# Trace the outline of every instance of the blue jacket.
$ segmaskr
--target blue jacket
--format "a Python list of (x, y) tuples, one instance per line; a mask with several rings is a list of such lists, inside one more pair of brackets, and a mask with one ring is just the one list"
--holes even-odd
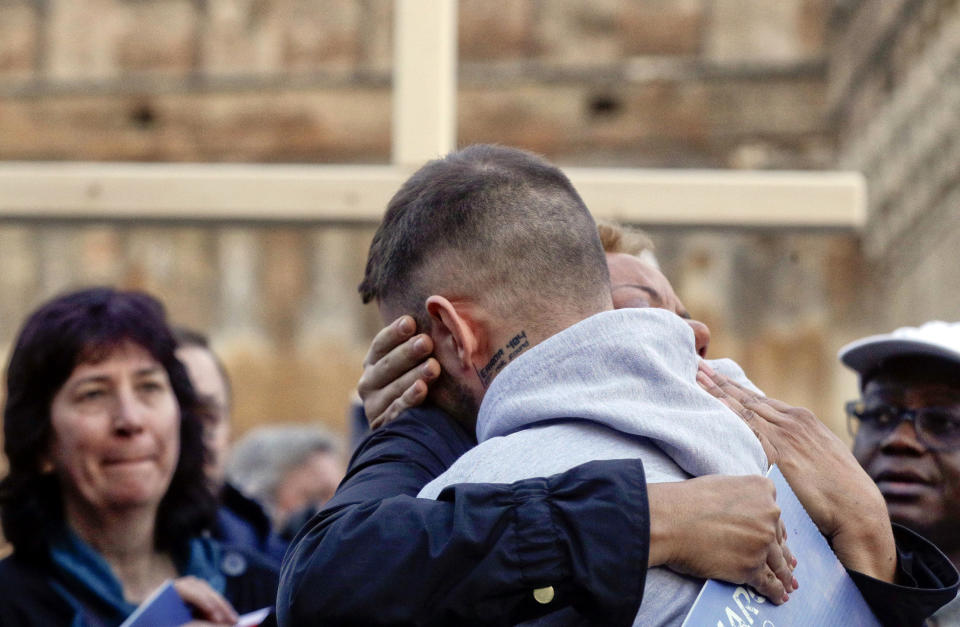
[[(122, 621), (113, 617), (113, 609), (87, 586), (57, 569), (49, 559), (22, 559), (16, 552), (0, 561), (0, 623), (4, 627), (66, 626), (77, 627), (107, 627), (118, 624)], [(225, 581), (224, 596), (241, 615), (273, 604), (277, 578), (277, 570), (258, 555), (237, 549), (224, 549), (216, 566)], [(263, 623), (264, 627), (275, 624), (275, 615), (271, 614)]]
[[(638, 459), (591, 462), (550, 478), (522, 480), (512, 484), (460, 484), (445, 489), (437, 501), (414, 498), (421, 488), (477, 443), (474, 437), (437, 409), (423, 408), (406, 412), (400, 419), (368, 436), (359, 447), (335, 496), (296, 536), (283, 562), (277, 607), (280, 625), (511, 625), (569, 606), (599, 625), (630, 625), (642, 599), (649, 545), (649, 518), (642, 462)], [(895, 529), (900, 552), (898, 585), (885, 584), (855, 572), (850, 572), (870, 606), (887, 625), (916, 625), (957, 594), (958, 572), (932, 544), (905, 529)], [(534, 600), (532, 590), (547, 586), (554, 586), (554, 599), (544, 605)]]

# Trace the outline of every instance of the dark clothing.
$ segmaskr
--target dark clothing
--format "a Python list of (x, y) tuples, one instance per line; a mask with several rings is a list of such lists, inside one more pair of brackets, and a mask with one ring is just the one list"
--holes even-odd
[(323, 506), (309, 505), (290, 514), (282, 527), (277, 530), (277, 535), (284, 544), (287, 547), (302, 527), (308, 523), (320, 510)]
[[(642, 463), (639, 459), (592, 462), (547, 479), (529, 479), (510, 484), (464, 484), (448, 487), (437, 501), (413, 498), (425, 484), (438, 476), (477, 442), (438, 409), (425, 408), (409, 411), (393, 423), (372, 433), (359, 447), (334, 498), (298, 533), (283, 564), (277, 607), (280, 624), (425, 625), (511, 625), (571, 605), (590, 620), (603, 625), (630, 625), (641, 602), (649, 547), (649, 521)], [(868, 603), (885, 625), (916, 625), (957, 594), (958, 574), (946, 558), (932, 544), (905, 529), (896, 528), (901, 586), (887, 584), (855, 572), (850, 572)], [(542, 606), (532, 598), (532, 589), (552, 585), (557, 593), (553, 601)]]
[[(473, 437), (436, 409), (417, 409), (370, 435), (359, 447), (335, 496), (297, 536), (284, 560), (278, 603), (280, 624), (425, 625), (511, 625), (570, 604), (600, 624), (629, 624), (641, 599), (645, 579), (649, 531), (645, 481), (640, 460), (593, 462), (551, 478), (523, 480), (510, 485), (459, 485), (445, 491), (438, 501), (414, 498), (420, 489), (476, 443)], [(556, 598), (543, 606), (532, 597), (533, 589), (553, 585)], [(617, 543), (604, 542), (604, 537), (617, 537)]]
[(945, 555), (925, 538), (902, 526), (894, 524), (893, 529), (898, 552), (898, 570), (896, 576), (897, 584), (888, 584), (874, 579), (856, 571), (847, 570), (866, 601), (883, 625), (890, 627), (920, 625), (942, 606), (957, 596), (959, 575), (956, 569)]
[(355, 451), (363, 441), (369, 434), (370, 430), (363, 406), (359, 399), (352, 401), (348, 413), (348, 419), (349, 423), (351, 452)]
[(260, 504), (244, 495), (227, 482), (220, 492), (220, 504), (212, 534), (224, 547), (241, 549), (264, 555), (278, 570), (288, 543), (273, 531), (270, 519)]
[[(59, 625), (75, 627), (115, 627), (119, 621), (105, 619), (110, 613), (109, 609), (87, 589), (72, 582), (63, 580), (48, 560), (22, 560), (15, 554), (0, 561), (0, 624), (4, 627), (32, 627), (40, 625)], [(275, 569), (255, 555), (233, 550), (224, 550), (219, 569), (226, 578), (225, 598), (242, 614), (275, 604), (274, 591), (277, 585), (277, 573)], [(267, 626), (275, 623), (275, 615), (271, 614), (262, 625)], [(82, 605), (82, 609), (75, 607), (75, 603)]]

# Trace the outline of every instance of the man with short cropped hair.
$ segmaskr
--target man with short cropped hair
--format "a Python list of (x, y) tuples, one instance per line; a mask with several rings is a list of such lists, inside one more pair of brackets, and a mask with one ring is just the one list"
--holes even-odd
[[(707, 475), (754, 475), (761, 490), (768, 461), (760, 442), (749, 427), (697, 384), (698, 358), (690, 329), (678, 316), (658, 308), (629, 308), (613, 311), (607, 261), (591, 215), (562, 172), (528, 153), (504, 148), (472, 147), (423, 167), (395, 198), (372, 242), (367, 275), (361, 289), (365, 299), (376, 298), (383, 318), (390, 319), (405, 311), (419, 312), (423, 330), (429, 329), (443, 373), (430, 399), (448, 414), (476, 428), (479, 443), (419, 494), (433, 499), (463, 483), (506, 482), (556, 473), (593, 459), (643, 458), (648, 484)], [(648, 570), (644, 598), (634, 624), (680, 625), (704, 582), (661, 567)], [(877, 536), (861, 546), (860, 562), (875, 577), (892, 582), (896, 565), (894, 538), (885, 523)], [(863, 493), (863, 515), (883, 514), (882, 503), (875, 491)], [(584, 619), (574, 609), (564, 608), (551, 616), (550, 624), (576, 624)], [(790, 566), (782, 560), (772, 565), (770, 577), (789, 573)], [(555, 582), (546, 577), (537, 583), (549, 599)], [(788, 583), (778, 603), (786, 601), (795, 584)]]
[[(280, 624), (451, 625), (512, 625), (552, 612), (555, 608), (572, 607), (598, 624), (630, 624), (642, 598), (648, 565), (669, 564), (678, 570), (750, 584), (779, 599), (790, 580), (788, 567), (778, 580), (769, 567), (786, 563), (785, 549), (777, 539), (779, 519), (771, 487), (737, 477), (715, 477), (647, 486), (641, 459), (597, 460), (551, 475), (508, 483), (477, 483), (459, 486), (457, 493), (438, 501), (412, 497), (477, 442), (473, 431), (475, 388), (549, 333), (610, 304), (609, 281), (593, 221), (565, 176), (551, 165), (522, 151), (477, 146), (429, 164), (412, 176), (390, 202), (385, 223), (399, 223), (403, 234), (383, 226), (374, 238), (362, 293), (398, 310), (409, 306), (423, 323), (435, 317), (457, 327), (457, 336), (443, 332), (421, 339), (443, 351), (446, 359), (481, 346), (458, 344), (465, 319), (484, 326), (493, 310), (536, 317), (535, 322), (503, 339), (504, 350), (482, 364), (466, 366), (476, 376), (471, 380), (445, 375), (432, 391), (436, 402), (413, 411), (372, 434), (360, 445), (334, 498), (295, 538), (284, 561), (278, 606)], [(432, 288), (432, 267), (443, 267), (459, 275), (425, 308), (414, 290)], [(510, 210), (520, 202), (532, 212), (532, 229), (517, 229)], [(529, 289), (507, 281), (519, 267), (530, 278)], [(388, 328), (386, 338), (414, 322), (407, 316)], [(426, 215), (403, 209), (418, 198), (425, 204)], [(487, 259), (474, 265), (459, 257), (464, 250)], [(564, 304), (542, 306), (543, 294), (562, 297)], [(464, 300), (482, 284), (490, 297)], [(439, 181), (433, 174), (447, 165), (455, 166)], [(502, 340), (486, 335), (481, 351)]]

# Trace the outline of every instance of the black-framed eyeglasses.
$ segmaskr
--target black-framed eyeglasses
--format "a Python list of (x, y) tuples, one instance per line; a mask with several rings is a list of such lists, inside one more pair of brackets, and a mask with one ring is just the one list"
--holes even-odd
[(930, 450), (940, 451), (960, 448), (960, 406), (944, 407), (928, 407), (910, 410), (888, 405), (880, 405), (867, 408), (860, 400), (846, 402), (847, 424), (849, 433), (854, 437), (860, 434), (872, 438), (879, 438), (891, 432), (904, 420), (912, 422), (919, 441)]

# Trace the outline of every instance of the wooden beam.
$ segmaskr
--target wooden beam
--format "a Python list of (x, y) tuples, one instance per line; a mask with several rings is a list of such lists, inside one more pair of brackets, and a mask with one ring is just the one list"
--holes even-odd
[(291, 166), (218, 164), (0, 163), (0, 218), (135, 219), (183, 220), (324, 221), (346, 220), (374, 223), (379, 221), (387, 202), (406, 178), (408, 172), (391, 166)]
[[(28, 220), (45, 219), (126, 220), (297, 222), (354, 222), (376, 225), (392, 196), (411, 172), (409, 168), (391, 166), (332, 166), (232, 164), (30, 163), (0, 162), (0, 219)], [(585, 168), (565, 169), (596, 217), (647, 225), (860, 229), (865, 221), (865, 183), (860, 173), (851, 172), (686, 171)]]
[(828, 228), (862, 228), (866, 220), (866, 187), (864, 177), (858, 172), (699, 170), (655, 170), (566, 168), (566, 172), (593, 213), (598, 217), (619, 221), (653, 225)]
[(396, 0), (395, 6), (392, 143), (392, 159), (395, 164), (414, 166), (452, 151), (456, 143), (457, 0)]

